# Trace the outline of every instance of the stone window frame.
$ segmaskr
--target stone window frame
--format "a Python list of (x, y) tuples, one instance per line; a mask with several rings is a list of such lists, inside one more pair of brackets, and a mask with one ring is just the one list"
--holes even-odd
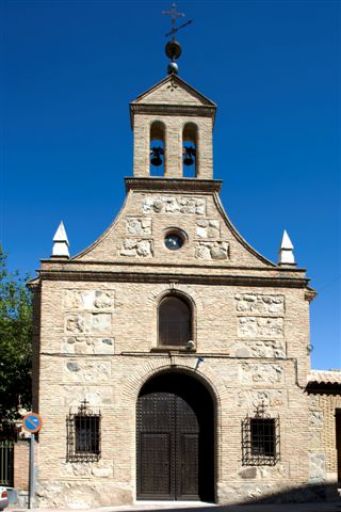
[[(157, 305), (156, 310), (156, 339), (155, 346), (150, 350), (158, 352), (166, 351), (167, 352), (171, 351), (184, 352), (195, 352), (197, 343), (196, 342), (197, 317), (196, 312), (196, 306), (194, 301), (191, 296), (179, 290), (171, 288), (165, 291), (158, 297)], [(186, 302), (190, 309), (191, 313), (191, 338), (192, 344), (188, 345), (161, 345), (159, 338), (159, 309), (162, 302), (167, 296), (171, 297), (174, 296), (179, 298)]]
[(251, 416), (247, 416), (241, 421), (242, 443), (242, 466), (275, 466), (280, 460), (280, 421), (279, 416), (275, 417), (265, 414), (264, 403), (257, 407), (255, 415)]
[[(172, 255), (172, 254), (178, 256), (179, 252), (183, 250), (188, 245), (189, 239), (187, 232), (180, 228), (176, 226), (168, 226), (167, 228), (163, 229), (163, 248), (167, 254), (167, 256)], [(173, 251), (166, 247), (166, 238), (170, 235), (175, 235), (181, 238), (182, 240), (182, 246), (178, 249)]]
[(83, 400), (77, 410), (70, 408), (69, 413), (66, 419), (67, 441), (67, 445), (66, 462), (97, 462), (101, 457), (101, 411), (95, 412), (89, 408), (89, 404), (87, 400)]

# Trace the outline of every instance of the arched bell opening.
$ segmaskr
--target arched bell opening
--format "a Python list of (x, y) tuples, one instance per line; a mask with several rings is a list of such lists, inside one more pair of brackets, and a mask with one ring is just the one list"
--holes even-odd
[(151, 124), (150, 129), (150, 176), (165, 176), (165, 153), (166, 149), (165, 145), (166, 135), (166, 129), (164, 124), (160, 121), (156, 121)]
[(186, 123), (183, 128), (182, 141), (182, 147), (183, 169), (183, 176), (188, 178), (193, 177), (197, 177), (198, 173), (198, 130), (197, 126), (193, 123)]
[(214, 502), (215, 426), (215, 405), (210, 391), (194, 374), (180, 371), (163, 371), (147, 381), (140, 391), (137, 403), (137, 498), (157, 500), (199, 500), (207, 502)]

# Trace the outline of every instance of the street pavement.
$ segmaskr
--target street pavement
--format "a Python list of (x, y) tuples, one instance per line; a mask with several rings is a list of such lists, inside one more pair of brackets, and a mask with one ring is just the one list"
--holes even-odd
[[(151, 512), (155, 512), (159, 511), (163, 512), (176, 510), (176, 512), (270, 512), (341, 512), (341, 500), (333, 502), (282, 504), (265, 504), (225, 505), (216, 505), (208, 503), (188, 502), (140, 502), (130, 506), (108, 507), (103, 507), (87, 509), (49, 509), (43, 508), (35, 509), (31, 509), (31, 512), (97, 512), (141, 512), (146, 511)], [(25, 512), (30, 510), (13, 506), (5, 510), (9, 512)]]

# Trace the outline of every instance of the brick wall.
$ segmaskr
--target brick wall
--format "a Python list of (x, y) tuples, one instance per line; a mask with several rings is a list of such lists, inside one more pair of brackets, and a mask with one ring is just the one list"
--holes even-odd
[[(225, 214), (218, 195), (219, 183), (212, 181), (212, 140), (213, 112), (207, 115), (195, 105), (201, 102), (194, 93), (189, 99), (186, 88), (169, 87), (168, 83), (160, 86), (160, 90), (143, 101), (155, 104), (155, 117), (151, 111), (134, 115), (134, 185), (130, 187), (124, 206), (115, 221), (93, 245), (74, 258), (43, 261), (38, 286), (41, 294), (40, 315), (36, 314), (39, 360), (35, 371), (39, 373), (39, 410), (44, 422), (39, 444), (39, 497), (41, 506), (82, 508), (86, 507), (131, 504), (136, 498), (136, 404), (139, 392), (146, 381), (162, 371), (184, 372), (205, 384), (214, 398), (216, 454), (215, 497), (219, 504), (286, 492), (311, 481), (320, 483), (324, 476), (324, 467), (319, 453), (320, 445), (310, 447), (307, 438), (309, 434), (309, 401), (304, 391), (310, 366), (309, 345), (309, 300), (314, 294), (308, 290), (304, 269), (278, 267), (257, 253), (238, 233)], [(276, 465), (257, 467), (247, 472), (242, 464), (241, 422), (247, 415), (252, 416), (262, 402), (269, 417), (280, 418), (280, 459)], [(78, 407), (83, 399), (101, 411), (101, 431), (102, 451), (100, 461), (83, 464), (66, 461), (66, 419), (71, 407)], [(182, 350), (162, 351), (158, 345), (158, 305), (166, 293), (183, 294), (193, 306), (193, 353)], [(159, 183), (149, 177), (149, 139), (150, 123), (157, 120), (166, 124), (166, 178)], [(198, 126), (198, 155), (199, 179), (181, 180), (183, 126), (190, 120)], [(165, 235), (174, 229), (183, 234), (183, 245), (180, 251), (169, 251), (165, 245)], [(205, 361), (197, 368), (199, 355)], [(191, 114), (183, 115), (190, 103)], [(160, 110), (160, 101), (168, 107)], [(179, 112), (170, 109), (179, 104)], [(250, 216), (257, 212), (250, 207)]]
[(21, 440), (14, 444), (14, 486), (16, 490), (21, 491), (28, 491), (29, 487), (29, 440)]
[[(310, 396), (311, 409), (319, 413), (321, 420), (321, 450), (325, 453), (326, 470), (329, 479), (336, 482), (337, 476), (337, 461), (336, 438), (336, 420), (335, 415), (336, 409), (341, 409), (341, 394), (335, 395), (328, 393), (313, 392)], [(340, 438), (339, 443), (341, 449), (341, 440)]]

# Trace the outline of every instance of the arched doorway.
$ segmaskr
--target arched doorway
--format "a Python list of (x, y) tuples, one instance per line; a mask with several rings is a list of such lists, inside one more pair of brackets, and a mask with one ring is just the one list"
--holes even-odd
[(214, 406), (212, 398), (205, 386), (197, 379), (185, 373), (175, 372), (164, 372), (152, 378), (142, 387), (137, 404), (137, 499), (193, 500), (214, 501)]

